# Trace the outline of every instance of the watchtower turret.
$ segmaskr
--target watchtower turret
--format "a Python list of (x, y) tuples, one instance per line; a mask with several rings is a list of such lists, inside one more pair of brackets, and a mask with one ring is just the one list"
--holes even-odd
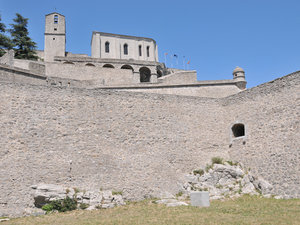
[(237, 86), (241, 89), (245, 89), (246, 87), (247, 81), (246, 83), (245, 76), (245, 71), (241, 68), (237, 66), (234, 70), (233, 73), (233, 80), (237, 82)]
[(58, 13), (54, 12), (54, 13), (47, 14), (45, 17), (45, 33), (44, 54), (45, 54), (44, 59), (46, 61), (54, 61), (54, 56), (65, 56), (66, 46), (66, 33), (65, 16), (62, 15)]

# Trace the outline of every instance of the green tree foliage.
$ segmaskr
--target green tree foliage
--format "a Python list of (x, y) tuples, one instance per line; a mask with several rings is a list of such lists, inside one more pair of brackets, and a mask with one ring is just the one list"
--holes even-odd
[(36, 47), (36, 43), (31, 40), (31, 39), (28, 35), (29, 33), (27, 27), (28, 22), (28, 18), (23, 18), (20, 14), (16, 13), (16, 17), (13, 21), (15, 22), (15, 24), (11, 24), (12, 28), (12, 29), (9, 30), (11, 34), (12, 40), (12, 42), (15, 47), (15, 58), (22, 59), (24, 59), (37, 60), (38, 58), (35, 51)]
[(5, 35), (6, 29), (6, 28), (5, 24), (1, 22), (1, 14), (0, 17), (0, 57), (4, 55), (5, 53), (5, 49), (11, 49), (13, 46), (11, 41), (9, 37)]

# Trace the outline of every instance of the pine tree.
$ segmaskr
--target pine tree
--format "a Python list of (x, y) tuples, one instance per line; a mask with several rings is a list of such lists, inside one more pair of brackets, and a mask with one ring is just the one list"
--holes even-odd
[(1, 22), (1, 14), (0, 17), (0, 57), (4, 55), (6, 51), (4, 50), (9, 49), (11, 49), (13, 46), (11, 41), (9, 37), (5, 35), (6, 28), (5, 24)]
[(22, 17), (19, 13), (16, 13), (16, 17), (13, 21), (15, 22), (15, 24), (11, 24), (12, 28), (12, 29), (9, 30), (11, 34), (12, 38), (12, 42), (15, 47), (15, 58), (22, 59), (24, 59), (37, 60), (38, 58), (35, 51), (36, 47), (36, 43), (32, 41), (30, 37), (28, 35), (29, 33), (27, 27), (28, 22), (28, 18), (26, 18)]

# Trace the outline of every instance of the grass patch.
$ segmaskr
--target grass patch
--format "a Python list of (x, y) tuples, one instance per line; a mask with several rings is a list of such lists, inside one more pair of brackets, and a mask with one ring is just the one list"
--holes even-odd
[(193, 173), (195, 175), (199, 174), (201, 177), (204, 173), (204, 170), (202, 169), (197, 169), (199, 170), (194, 170)]
[(112, 195), (122, 195), (122, 191), (112, 191)]
[(87, 224), (91, 225), (96, 224), (104, 224), (108, 225), (113, 224), (145, 224), (149, 225), (156, 224), (216, 224), (268, 224), (272, 225), (283, 224), (300, 224), (299, 219), (300, 199), (295, 200), (280, 200), (263, 198), (255, 196), (245, 196), (234, 200), (218, 201), (212, 201), (210, 207), (206, 208), (202, 208), (187, 206), (173, 207), (169, 207), (159, 204), (153, 204), (150, 200), (131, 203), (125, 206), (117, 207), (109, 209), (103, 209), (92, 211), (74, 211), (62, 213), (55, 213), (37, 217), (27, 217), (15, 219), (1, 223), (1, 225), (13, 224), (20, 225), (51, 224), (78, 225)]
[(212, 161), (212, 165), (215, 164), (225, 164), (223, 162), (223, 158), (219, 157), (214, 157), (210, 160)]

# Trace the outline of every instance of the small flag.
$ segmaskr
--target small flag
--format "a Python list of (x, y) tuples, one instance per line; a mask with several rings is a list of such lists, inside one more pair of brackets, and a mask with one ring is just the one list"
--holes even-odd
[(177, 58), (179, 56), (175, 54), (173, 54), (175, 55), (173, 56)]
[(189, 64), (190, 64), (190, 60), (186, 63)]
[(163, 54), (168, 55), (168, 53), (165, 53)]

